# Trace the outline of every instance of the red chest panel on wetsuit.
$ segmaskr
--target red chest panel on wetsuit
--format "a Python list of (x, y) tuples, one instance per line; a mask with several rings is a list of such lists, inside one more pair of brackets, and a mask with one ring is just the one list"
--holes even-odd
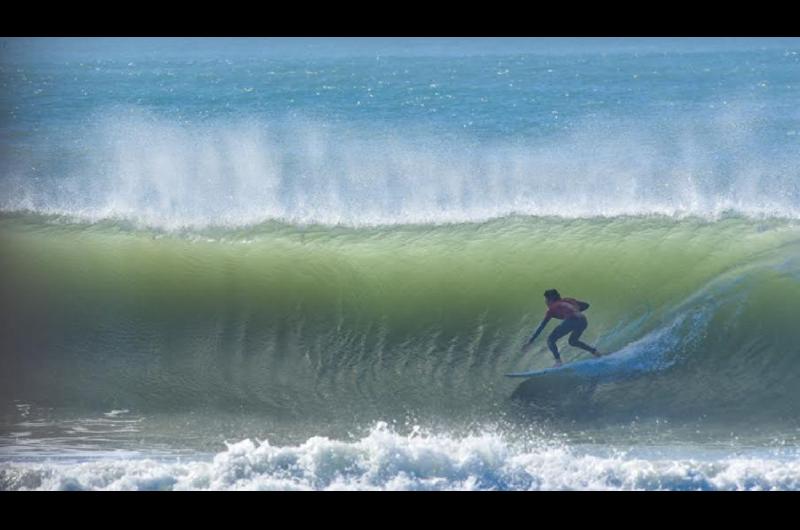
[(579, 306), (577, 300), (569, 298), (563, 298), (548, 305), (548, 309), (545, 316), (548, 318), (555, 318), (560, 320), (564, 320), (573, 317), (579, 313)]

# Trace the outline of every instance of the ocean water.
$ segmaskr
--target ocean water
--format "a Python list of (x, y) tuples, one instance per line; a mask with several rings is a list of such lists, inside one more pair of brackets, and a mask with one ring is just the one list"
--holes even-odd
[[(9, 39), (0, 39), (0, 489), (359, 489), (490, 490), (619, 489), (800, 489), (800, 128), (800, 39), (431, 39)], [(519, 349), (544, 315), (543, 291), (550, 288), (591, 303), (584, 340), (613, 356), (523, 381), (502, 374), (552, 365), (543, 335), (525, 355)], [(569, 363), (588, 357), (563, 341), (562, 356)]]

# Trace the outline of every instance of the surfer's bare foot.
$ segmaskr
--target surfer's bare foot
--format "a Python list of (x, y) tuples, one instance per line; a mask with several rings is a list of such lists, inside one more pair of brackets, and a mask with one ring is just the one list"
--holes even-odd
[(557, 367), (562, 366), (562, 361), (560, 360), (556, 360), (555, 362), (555, 366)]
[(602, 356), (602, 355), (598, 350), (594, 350), (592, 353), (593, 356), (598, 358)]

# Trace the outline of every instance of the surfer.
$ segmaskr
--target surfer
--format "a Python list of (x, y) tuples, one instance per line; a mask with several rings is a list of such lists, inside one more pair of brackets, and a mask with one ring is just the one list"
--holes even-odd
[(552, 317), (563, 321), (550, 334), (547, 341), (548, 346), (555, 358), (557, 367), (562, 364), (556, 341), (569, 333), (569, 344), (587, 351), (596, 357), (601, 356), (597, 349), (579, 340), (581, 335), (588, 325), (588, 321), (582, 312), (589, 308), (589, 304), (572, 298), (562, 298), (556, 289), (551, 289), (544, 292), (545, 302), (548, 308), (544, 318), (535, 332), (523, 347), (523, 353), (527, 350), (542, 331)]

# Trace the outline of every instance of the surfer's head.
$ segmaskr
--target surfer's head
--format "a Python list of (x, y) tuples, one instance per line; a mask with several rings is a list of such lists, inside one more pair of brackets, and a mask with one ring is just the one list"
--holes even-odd
[(554, 302), (552, 301), (558, 300), (561, 298), (560, 293), (555, 289), (550, 289), (546, 291), (545, 290), (544, 295), (545, 299), (547, 303)]

